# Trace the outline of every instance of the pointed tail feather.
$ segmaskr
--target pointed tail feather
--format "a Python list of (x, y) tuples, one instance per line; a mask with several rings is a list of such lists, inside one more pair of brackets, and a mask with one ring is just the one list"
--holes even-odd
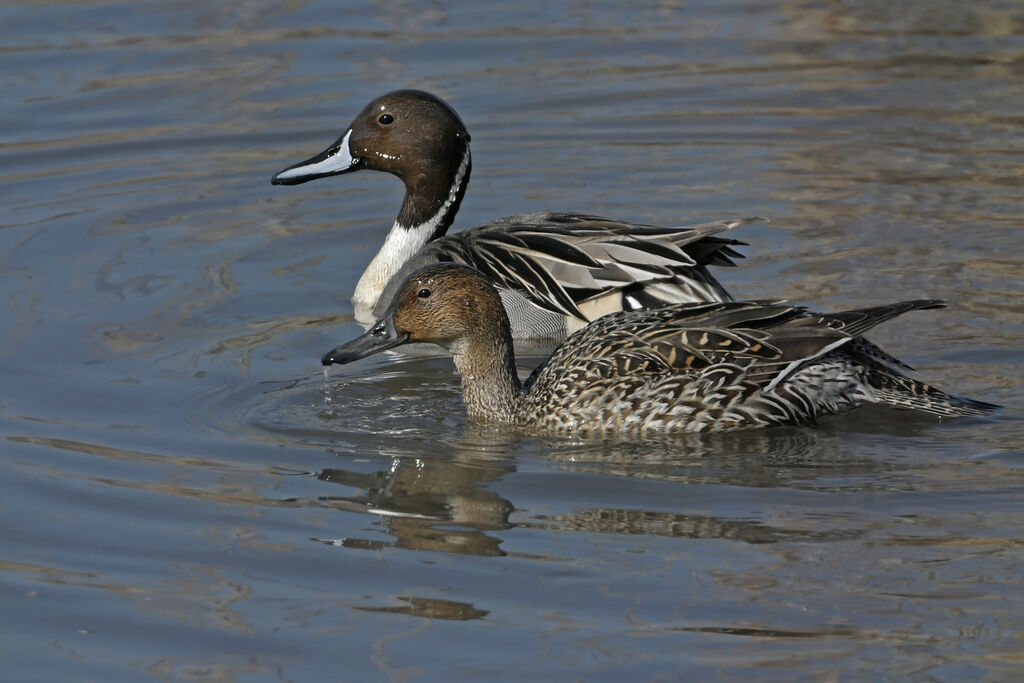
[(935, 299), (904, 301), (885, 305), (844, 311), (833, 313), (814, 313), (824, 320), (839, 323), (841, 329), (851, 335), (856, 336), (863, 334), (881, 323), (910, 311), (942, 308), (946, 305), (944, 301)]
[(974, 399), (951, 395), (918, 380), (900, 376), (889, 375), (875, 376), (868, 378), (873, 394), (878, 402), (901, 408), (919, 411), (941, 416), (975, 416), (987, 414), (1001, 408), (1001, 406)]

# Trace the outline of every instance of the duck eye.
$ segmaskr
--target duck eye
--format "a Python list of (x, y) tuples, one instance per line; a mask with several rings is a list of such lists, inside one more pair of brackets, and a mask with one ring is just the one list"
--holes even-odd
[(379, 116), (378, 122), (383, 125), (388, 125), (394, 122), (394, 117), (388, 113), (384, 113)]
[(429, 288), (421, 288), (417, 293), (418, 298), (426, 298), (430, 297), (432, 292)]

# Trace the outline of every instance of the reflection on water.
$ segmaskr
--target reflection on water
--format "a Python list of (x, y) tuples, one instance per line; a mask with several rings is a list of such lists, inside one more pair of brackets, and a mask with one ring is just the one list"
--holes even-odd
[[(0, 10), (4, 125), (0, 133), (0, 299), (7, 307), (0, 335), (0, 472), (3, 671), (11, 680), (242, 679), (378, 679), (627, 677), (631, 679), (834, 678), (838, 669), (855, 678), (1011, 679), (1020, 673), (1023, 454), (1020, 187), (1024, 176), (1021, 8), (1006, 2), (786, 2), (398, 4), (248, 1), (230, 7), (143, 0), (131, 3), (15, 3)], [(943, 386), (1009, 406), (993, 419), (942, 421), (885, 410), (861, 410), (812, 428), (651, 440), (540, 438), (467, 423), (450, 359), (442, 355), (385, 355), (322, 377), (320, 354), (357, 333), (349, 302), (353, 285), (389, 228), (402, 191), (397, 179), (370, 174), (283, 190), (267, 180), (299, 151), (330, 137), (371, 97), (399, 86), (433, 90), (456, 106), (474, 137), (474, 176), (455, 228), (522, 211), (561, 208), (668, 225), (757, 213), (772, 222), (742, 229), (746, 260), (719, 276), (739, 297), (784, 297), (830, 308), (908, 298), (945, 297), (949, 309), (909, 316), (872, 337)]]
[[(388, 470), (367, 474), (339, 469), (326, 469), (318, 475), (320, 480), (359, 489), (364, 493), (356, 496), (321, 496), (320, 501), (328, 507), (366, 512), (380, 516), (386, 533), (396, 538), (396, 547), (482, 555), (502, 555), (500, 539), (483, 532), (510, 528), (509, 516), (513, 509), (512, 503), (481, 487), (515, 470), (512, 465), (499, 466), (488, 463), (465, 464), (438, 460), (394, 458)], [(367, 545), (359, 539), (345, 539), (343, 545)]]
[(407, 603), (403, 606), (389, 607), (357, 607), (356, 609), (371, 612), (402, 614), (412, 616), (436, 619), (457, 620), (468, 620), (484, 618), (489, 613), (485, 610), (479, 610), (468, 604), (453, 601), (419, 598), (404, 596), (397, 596), (396, 600)]
[[(760, 513), (748, 511), (735, 518), (676, 512), (686, 501), (672, 501), (670, 511), (646, 506), (642, 500), (630, 501), (631, 507), (593, 505), (589, 499), (562, 494), (576, 506), (570, 512), (532, 514), (524, 506), (497, 494), (491, 486), (515, 474), (521, 464), (511, 457), (517, 441), (492, 427), (469, 424), (461, 439), (439, 449), (455, 453), (446, 457), (435, 452), (426, 457), (392, 456), (384, 469), (327, 467), (316, 479), (354, 490), (351, 494), (321, 493), (316, 498), (323, 507), (377, 517), (374, 537), (317, 538), (321, 542), (351, 548), (379, 550), (392, 547), (489, 556), (505, 554), (500, 535), (486, 533), (517, 527), (548, 530), (734, 540), (752, 543), (847, 541), (864, 533), (851, 510), (803, 519), (765, 521)], [(838, 433), (857, 426), (853, 421), (832, 432), (792, 428), (742, 434), (706, 435), (630, 444), (607, 441), (545, 440), (541, 457), (560, 471), (685, 485), (780, 489), (794, 491), (851, 493), (918, 491), (939, 485), (947, 474), (932, 464), (926, 472), (885, 456), (894, 438), (913, 439), (927, 433), (928, 419), (915, 426), (904, 422), (894, 424), (887, 441), (876, 440), (877, 453), (856, 454)], [(375, 447), (383, 454), (396, 447), (378, 434)], [(391, 542), (381, 541), (377, 531), (393, 538)], [(509, 518), (518, 509), (517, 522)]]

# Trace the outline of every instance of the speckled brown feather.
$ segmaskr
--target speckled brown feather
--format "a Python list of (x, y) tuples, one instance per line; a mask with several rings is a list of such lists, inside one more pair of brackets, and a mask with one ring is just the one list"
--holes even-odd
[(881, 322), (908, 311), (941, 307), (941, 301), (913, 301), (823, 315), (781, 302), (730, 302), (676, 305), (648, 311), (622, 312), (602, 317), (564, 341), (546, 362), (529, 377), (522, 392), (515, 373), (509, 324), (496, 291), (480, 272), (459, 264), (439, 264), (420, 269), (404, 282), (381, 324), (393, 319), (395, 329), (412, 341), (430, 341), (452, 349), (461, 378), (469, 416), (542, 431), (588, 433), (706, 432), (786, 424), (812, 424), (821, 416), (843, 412), (865, 402), (883, 403), (945, 416), (980, 415), (997, 408), (991, 404), (952, 396), (900, 373), (901, 364), (859, 335)]

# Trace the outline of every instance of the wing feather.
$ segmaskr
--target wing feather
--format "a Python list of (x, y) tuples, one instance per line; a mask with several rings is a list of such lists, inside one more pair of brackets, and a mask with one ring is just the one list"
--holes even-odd
[(761, 219), (749, 218), (667, 228), (622, 222), (588, 215), (550, 212), (506, 217), (480, 227), (446, 236), (430, 243), (424, 251), (431, 259), (461, 262), (478, 268), (503, 288), (521, 290), (529, 301), (542, 309), (586, 321), (578, 303), (634, 287), (653, 287), (651, 295), (635, 299), (657, 303), (675, 303), (687, 298), (708, 299), (729, 298), (706, 269), (706, 265), (734, 265), (732, 259), (741, 256), (732, 247), (743, 243), (713, 235)]

